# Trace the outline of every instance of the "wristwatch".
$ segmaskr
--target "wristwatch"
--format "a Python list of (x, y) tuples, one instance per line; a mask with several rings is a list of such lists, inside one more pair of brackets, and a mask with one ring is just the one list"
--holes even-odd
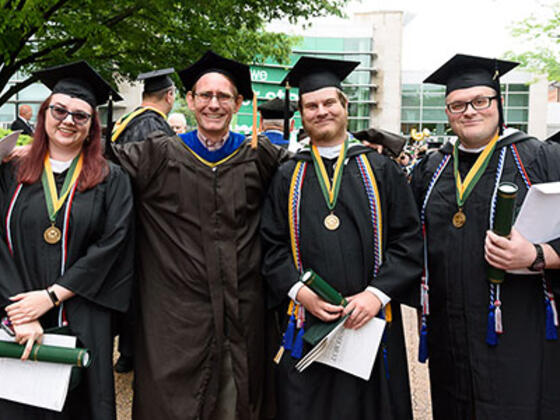
[(55, 292), (51, 289), (46, 289), (47, 292), (54, 306), (55, 307), (56, 307), (60, 306), (61, 302)]
[(539, 272), (544, 270), (545, 266), (544, 254), (542, 246), (539, 244), (534, 244), (534, 246), (536, 250), (536, 257), (532, 264), (527, 268), (532, 271)]

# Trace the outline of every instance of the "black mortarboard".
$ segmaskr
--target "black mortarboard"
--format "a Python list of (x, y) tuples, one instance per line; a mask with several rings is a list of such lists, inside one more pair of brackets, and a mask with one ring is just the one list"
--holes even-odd
[[(516, 62), (459, 54), (457, 54), (449, 60), (437, 70), (424, 80), (424, 83), (429, 83), (442, 85), (446, 85), (446, 96), (453, 91), (459, 89), (463, 89), (478, 86), (487, 86), (494, 89), (499, 97), (501, 96), (500, 82), (499, 78), (520, 64)], [(504, 123), (504, 113), (501, 98), (498, 98), (497, 102), (499, 114), (499, 133), (502, 134)]]
[(136, 77), (138, 81), (144, 81), (144, 93), (149, 93), (159, 91), (173, 86), (173, 80), (167, 75), (174, 73), (174, 68), (169, 68), (163, 69), (140, 74)]
[(300, 95), (327, 87), (334, 87), (342, 89), (341, 82), (361, 63), (354, 61), (345, 61), (303, 56), (298, 61), (282, 81), (282, 86), (289, 82), (289, 86), (298, 87)]
[[(263, 119), (284, 119), (284, 100), (279, 98), (275, 98), (260, 105), (258, 109), (261, 113)], [(292, 118), (297, 108), (294, 103), (290, 100), (289, 106), (289, 110), (288, 117)]]
[(424, 83), (430, 83), (446, 86), (446, 95), (455, 90), (479, 86), (487, 86), (493, 88), (499, 92), (499, 78), (520, 64), (515, 62), (460, 54), (457, 54), (424, 80)]
[(548, 142), (560, 143), (560, 131), (559, 131), (554, 134), (546, 139), (545, 141)]
[(35, 72), (34, 75), (54, 93), (61, 93), (84, 100), (94, 108), (107, 102), (111, 96), (113, 101), (119, 101), (123, 98), (85, 61), (81, 61), (73, 63), (56, 66)]
[(251, 85), (250, 67), (239, 62), (225, 58), (209, 50), (199, 60), (189, 67), (178, 72), (180, 78), (186, 90), (190, 91), (197, 81), (206, 73), (215, 72), (223, 74), (231, 80), (245, 100), (249, 100), (253, 98), (253, 93)]

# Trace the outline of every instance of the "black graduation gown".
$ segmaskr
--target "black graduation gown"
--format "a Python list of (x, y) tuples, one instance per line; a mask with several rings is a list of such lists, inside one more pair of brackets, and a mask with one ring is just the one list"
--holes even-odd
[[(4, 316), (9, 297), (21, 292), (43, 289), (55, 283), (72, 290), (76, 295), (64, 303), (70, 333), (78, 337), (78, 345), (90, 349), (93, 357), (90, 367), (84, 370), (80, 385), (69, 393), (63, 414), (0, 400), (0, 420), (26, 419), (116, 419), (112, 365), (113, 341), (111, 331), (111, 315), (113, 311), (125, 311), (128, 305), (133, 267), (132, 196), (129, 178), (117, 165), (110, 164), (110, 172), (106, 179), (95, 187), (84, 192), (76, 191), (69, 219), (68, 254), (65, 274), (61, 278), (61, 244), (49, 245), (43, 239), (43, 231), (50, 225), (41, 181), (28, 185), (24, 185), (14, 207), (10, 225), (14, 252), (12, 258), (7, 245), (5, 222), (0, 228), (0, 316)], [(0, 165), (0, 209), (3, 222), (16, 187), (12, 164)], [(44, 330), (57, 326), (57, 309), (52, 309), (39, 319)], [(68, 200), (57, 215), (56, 225), (61, 229)], [(55, 177), (59, 192), (63, 182), (64, 173)]]
[[(543, 287), (540, 276), (507, 275), (501, 291), (502, 313), (504, 333), (500, 335), (498, 345), (493, 348), (486, 343), (489, 291), (484, 254), (484, 238), (489, 225), (490, 204), (501, 148), (507, 147), (502, 181), (515, 182), (519, 188), (517, 203), (518, 210), (527, 191), (517, 168), (509, 145), (515, 143), (524, 166), (532, 183), (559, 180), (559, 151), (519, 131), (501, 139), (482, 177), (474, 188), (463, 209), (466, 215), (466, 224), (460, 229), (453, 228), (451, 220), (457, 209), (452, 157), (436, 184), (427, 205), (426, 218), (430, 303), (430, 314), (428, 318), (428, 340), (431, 387), (434, 419), (484, 419), (531, 420), (560, 418), (560, 343), (545, 340), (545, 311)], [(420, 209), (432, 175), (444, 156), (452, 153), (452, 144), (446, 144), (440, 150), (429, 155), (415, 168), (412, 180), (413, 191)], [(462, 152), (459, 159), (463, 179), (476, 158)], [(553, 287), (557, 290), (557, 280), (553, 278)]]
[[(327, 231), (322, 222), (328, 211), (312, 164), (308, 166), (303, 184), (300, 208), (301, 228), (301, 254), (304, 268), (312, 268), (345, 296), (361, 292), (370, 284), (391, 297), (393, 320), (387, 327), (388, 372), (385, 368), (381, 348), (378, 353), (369, 382), (332, 368), (316, 363), (300, 374), (295, 369), (295, 361), (286, 351), (277, 370), (277, 394), (278, 420), (329, 419), (359, 420), (366, 419), (412, 419), (406, 356), (400, 308), (400, 303), (417, 304), (418, 294), (417, 279), (421, 272), (421, 238), (419, 220), (415, 210), (413, 197), (403, 174), (390, 159), (362, 146), (355, 146), (348, 149), (349, 159), (344, 171), (335, 212), (342, 222), (336, 231)], [(281, 167), (275, 176), (264, 206), (261, 230), (265, 252), (263, 271), (270, 289), (270, 305), (278, 311), (281, 319), (280, 328), (286, 328), (287, 292), (299, 279), (291, 254), (288, 215), (288, 199), (290, 182), (297, 159), (312, 161), (309, 152), (302, 152)], [(373, 280), (373, 231), (367, 197), (355, 156), (364, 152), (371, 163), (379, 189), (383, 226), (383, 262), (377, 278)], [(312, 325), (316, 319), (307, 311), (306, 326)], [(329, 173), (336, 160), (325, 160)], [(304, 354), (310, 349), (306, 345)]]
[(142, 141), (146, 139), (149, 134), (156, 131), (162, 131), (169, 136), (175, 136), (175, 133), (164, 118), (153, 110), (147, 110), (132, 119), (114, 142), (118, 144), (126, 144), (130, 142)]

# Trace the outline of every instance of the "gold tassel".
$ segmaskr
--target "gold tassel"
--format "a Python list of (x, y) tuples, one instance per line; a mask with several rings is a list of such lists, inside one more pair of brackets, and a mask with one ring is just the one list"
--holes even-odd
[(392, 310), (391, 305), (389, 302), (385, 307), (385, 319), (387, 323), (391, 323), (392, 321)]
[(281, 346), (273, 360), (275, 364), (279, 364), (284, 353), (284, 346)]
[(255, 92), (253, 92), (253, 106), (252, 113), (253, 119), (252, 130), (251, 147), (252, 149), (256, 149), (258, 144), (257, 125), (257, 96)]

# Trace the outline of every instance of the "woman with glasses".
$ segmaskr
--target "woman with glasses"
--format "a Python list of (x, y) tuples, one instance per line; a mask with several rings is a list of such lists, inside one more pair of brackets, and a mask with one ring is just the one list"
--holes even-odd
[(37, 72), (37, 77), (53, 91), (40, 107), (34, 139), (29, 151), (22, 158), (0, 165), (0, 317), (6, 317), (13, 326), (16, 342), (26, 347), (21, 358), (26, 360), (34, 343), (40, 343), (44, 332), (51, 330), (76, 336), (78, 347), (88, 348), (92, 356), (91, 366), (83, 370), (81, 380), (68, 394), (62, 413), (34, 407), (17, 402), (0, 399), (0, 419), (115, 419), (115, 408), (112, 369), (112, 343), (111, 320), (113, 312), (126, 310), (129, 300), (132, 271), (132, 198), (129, 180), (122, 170), (103, 158), (101, 140), (101, 126), (96, 107), (112, 97), (120, 100), (117, 94), (85, 61)]

